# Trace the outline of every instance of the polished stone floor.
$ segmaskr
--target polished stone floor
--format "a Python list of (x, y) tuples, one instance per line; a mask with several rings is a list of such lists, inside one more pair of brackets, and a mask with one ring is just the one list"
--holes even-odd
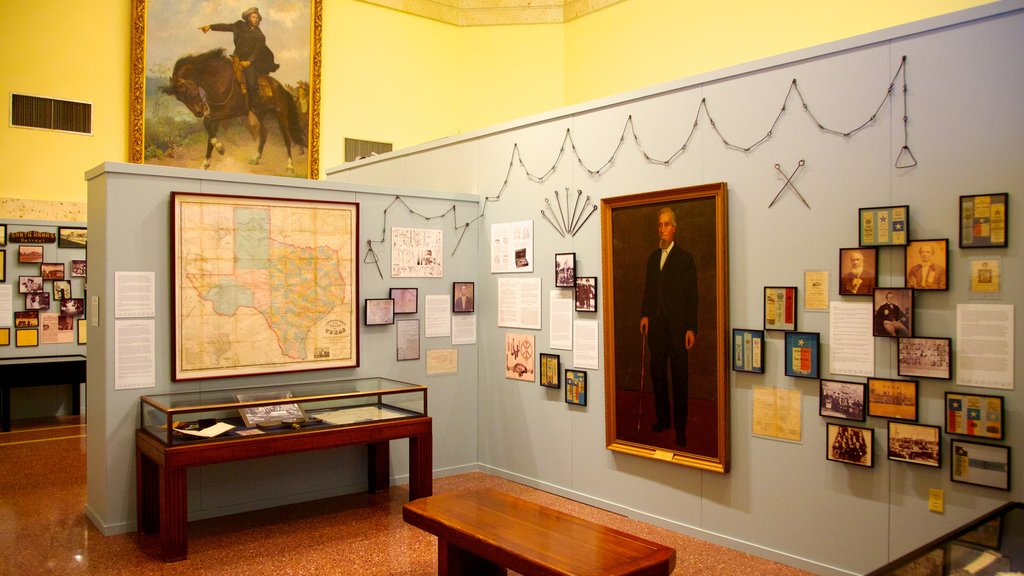
[[(157, 575), (228, 576), (337, 575), (424, 576), (436, 573), (436, 538), (403, 522), (400, 509), (409, 496), (405, 485), (377, 495), (359, 494), (194, 522), (189, 525), (189, 559), (168, 565), (153, 557), (154, 550), (140, 550), (132, 533), (104, 538), (83, 514), (86, 499), (85, 426), (75, 417), (53, 422), (16, 422), (13, 432), (0, 433), (0, 576), (62, 575)], [(677, 548), (677, 575), (803, 575), (807, 572), (721, 547), (483, 473), (469, 473), (434, 480), (434, 493), (493, 487), (581, 517)]]

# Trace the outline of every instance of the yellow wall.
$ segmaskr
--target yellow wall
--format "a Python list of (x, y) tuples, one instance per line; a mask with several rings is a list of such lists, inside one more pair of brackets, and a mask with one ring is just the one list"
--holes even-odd
[[(982, 0), (907, 0), (895, 3), (878, 0), (815, 2), (804, 0), (701, 2), (690, 0), (626, 0), (566, 24), (458, 27), (352, 0), (322, 0), (324, 13), (321, 118), (321, 169), (342, 163), (344, 137), (394, 142), (396, 149), (477, 129), (556, 108), (986, 3)], [(0, 198), (84, 202), (87, 195), (82, 173), (102, 162), (127, 160), (127, 103), (130, 0), (47, 0), (43, 3), (7, 2), (0, 23), (0, 90), (3, 114), (8, 119), (10, 92), (91, 102), (95, 106), (92, 137), (0, 126)], [(0, 217), (13, 217), (6, 209)]]

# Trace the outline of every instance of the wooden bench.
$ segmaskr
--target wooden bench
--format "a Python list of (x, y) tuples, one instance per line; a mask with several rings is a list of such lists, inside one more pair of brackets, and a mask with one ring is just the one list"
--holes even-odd
[(403, 507), (404, 521), (438, 536), (438, 573), (444, 575), (468, 575), (479, 576), (504, 575), (510, 569), (526, 576), (541, 575), (669, 575), (675, 566), (675, 549), (665, 546), (491, 489), (435, 495), (410, 502)]

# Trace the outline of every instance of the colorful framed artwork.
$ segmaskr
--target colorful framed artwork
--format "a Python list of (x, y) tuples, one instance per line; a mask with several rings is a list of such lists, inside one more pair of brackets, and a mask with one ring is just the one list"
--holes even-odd
[(471, 313), (475, 311), (475, 284), (472, 282), (453, 282), (452, 293), (452, 309), (453, 313)]
[(505, 333), (505, 340), (505, 378), (509, 379), (532, 382), (535, 378), (535, 338), (534, 334), (514, 333)]
[(555, 255), (555, 287), (571, 288), (575, 287), (576, 271), (575, 253), (559, 253)]
[(765, 360), (764, 331), (748, 329), (733, 329), (733, 362), (732, 367), (734, 371), (741, 372), (764, 373)]
[(579, 312), (597, 312), (597, 277), (575, 277), (575, 290), (574, 294), (575, 310)]
[(0, 329), (0, 346), (9, 346), (11, 342), (11, 328), (5, 327)]
[(839, 295), (871, 296), (876, 285), (878, 252), (878, 248), (841, 248), (839, 255)]
[(888, 459), (892, 460), (933, 467), (941, 467), (941, 430), (939, 426), (912, 424), (894, 421), (888, 421)]
[(951, 453), (952, 461), (950, 477), (952, 481), (1010, 491), (1011, 450), (1009, 446), (1003, 446), (970, 442), (958, 439), (951, 439)]
[(773, 330), (792, 331), (797, 329), (797, 316), (796, 312), (797, 294), (797, 286), (789, 287), (764, 287), (764, 330)]
[(80, 249), (87, 249), (87, 228), (83, 227), (58, 227), (57, 248)]
[(950, 338), (915, 337), (898, 338), (898, 376), (922, 377), (947, 380), (951, 380), (952, 348)]
[(876, 288), (874, 292), (873, 337), (908, 337), (913, 336), (913, 312), (914, 290), (907, 288)]
[(868, 378), (868, 416), (908, 421), (918, 421), (918, 382), (914, 380), (894, 380), (878, 378)]
[(15, 340), (15, 347), (35, 347), (39, 345), (39, 333), (37, 329), (16, 329)]
[(878, 246), (902, 246), (907, 244), (909, 231), (909, 205), (898, 206), (863, 208), (859, 209), (859, 246), (863, 247)]
[(829, 417), (863, 422), (866, 418), (866, 410), (867, 400), (865, 383), (852, 382), (824, 379), (820, 380), (819, 415)]
[(1003, 397), (997, 396), (954, 392), (946, 391), (945, 396), (945, 430), (947, 434), (963, 435), (996, 440), (1002, 440), (1004, 436), (1004, 416)]
[(873, 429), (828, 423), (826, 433), (826, 456), (827, 460), (867, 467), (873, 467), (874, 462), (873, 443)]
[(391, 288), (389, 294), (391, 299), (394, 300), (394, 314), (414, 314), (418, 312), (418, 288)]
[(1008, 243), (1008, 194), (1004, 193), (961, 196), (959, 202), (960, 225), (959, 230), (959, 248), (967, 248), (1007, 247)]
[(587, 371), (568, 369), (565, 372), (565, 402), (569, 404), (587, 406)]
[(908, 243), (905, 253), (905, 287), (917, 290), (948, 290), (948, 239), (932, 239), (930, 240), (914, 240)]
[(785, 332), (785, 374), (792, 377), (819, 378), (819, 360), (820, 334), (807, 332)]
[[(132, 0), (129, 93), (129, 158), (130, 162), (194, 168), (209, 168), (253, 174), (282, 175), (316, 179), (319, 174), (320, 69), (322, 0), (279, 0), (239, 12), (216, 0), (201, 0), (187, 5), (170, 0)], [(251, 64), (236, 74), (232, 66), (232, 52)]]
[(560, 383), (561, 372), (560, 363), (560, 356), (555, 354), (540, 353), (540, 385), (549, 388), (560, 388)]
[(23, 244), (18, 246), (18, 262), (31, 264), (38, 263), (42, 263), (44, 255), (44, 247), (37, 245), (27, 245)]
[(364, 302), (364, 322), (366, 326), (390, 325), (394, 324), (394, 300), (389, 299), (366, 299)]

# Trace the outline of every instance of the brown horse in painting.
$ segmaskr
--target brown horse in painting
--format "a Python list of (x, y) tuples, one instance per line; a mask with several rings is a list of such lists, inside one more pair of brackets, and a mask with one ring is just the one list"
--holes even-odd
[[(202, 118), (207, 134), (207, 145), (203, 169), (209, 169), (213, 152), (224, 153), (223, 143), (216, 138), (221, 121), (247, 116), (249, 112), (245, 95), (233, 69), (231, 60), (226, 56), (223, 47), (198, 55), (191, 55), (180, 58), (176, 63), (168, 85), (162, 91), (177, 98), (198, 118)], [(267, 138), (266, 116), (271, 113), (276, 118), (288, 155), (287, 172), (293, 175), (292, 142), (303, 148), (307, 147), (306, 135), (301, 126), (295, 101), (292, 96), (275, 78), (267, 77), (272, 90), (272, 96), (252, 95), (256, 99), (255, 112), (258, 121), (259, 144), (257, 154), (250, 159), (250, 164), (259, 164)]]

